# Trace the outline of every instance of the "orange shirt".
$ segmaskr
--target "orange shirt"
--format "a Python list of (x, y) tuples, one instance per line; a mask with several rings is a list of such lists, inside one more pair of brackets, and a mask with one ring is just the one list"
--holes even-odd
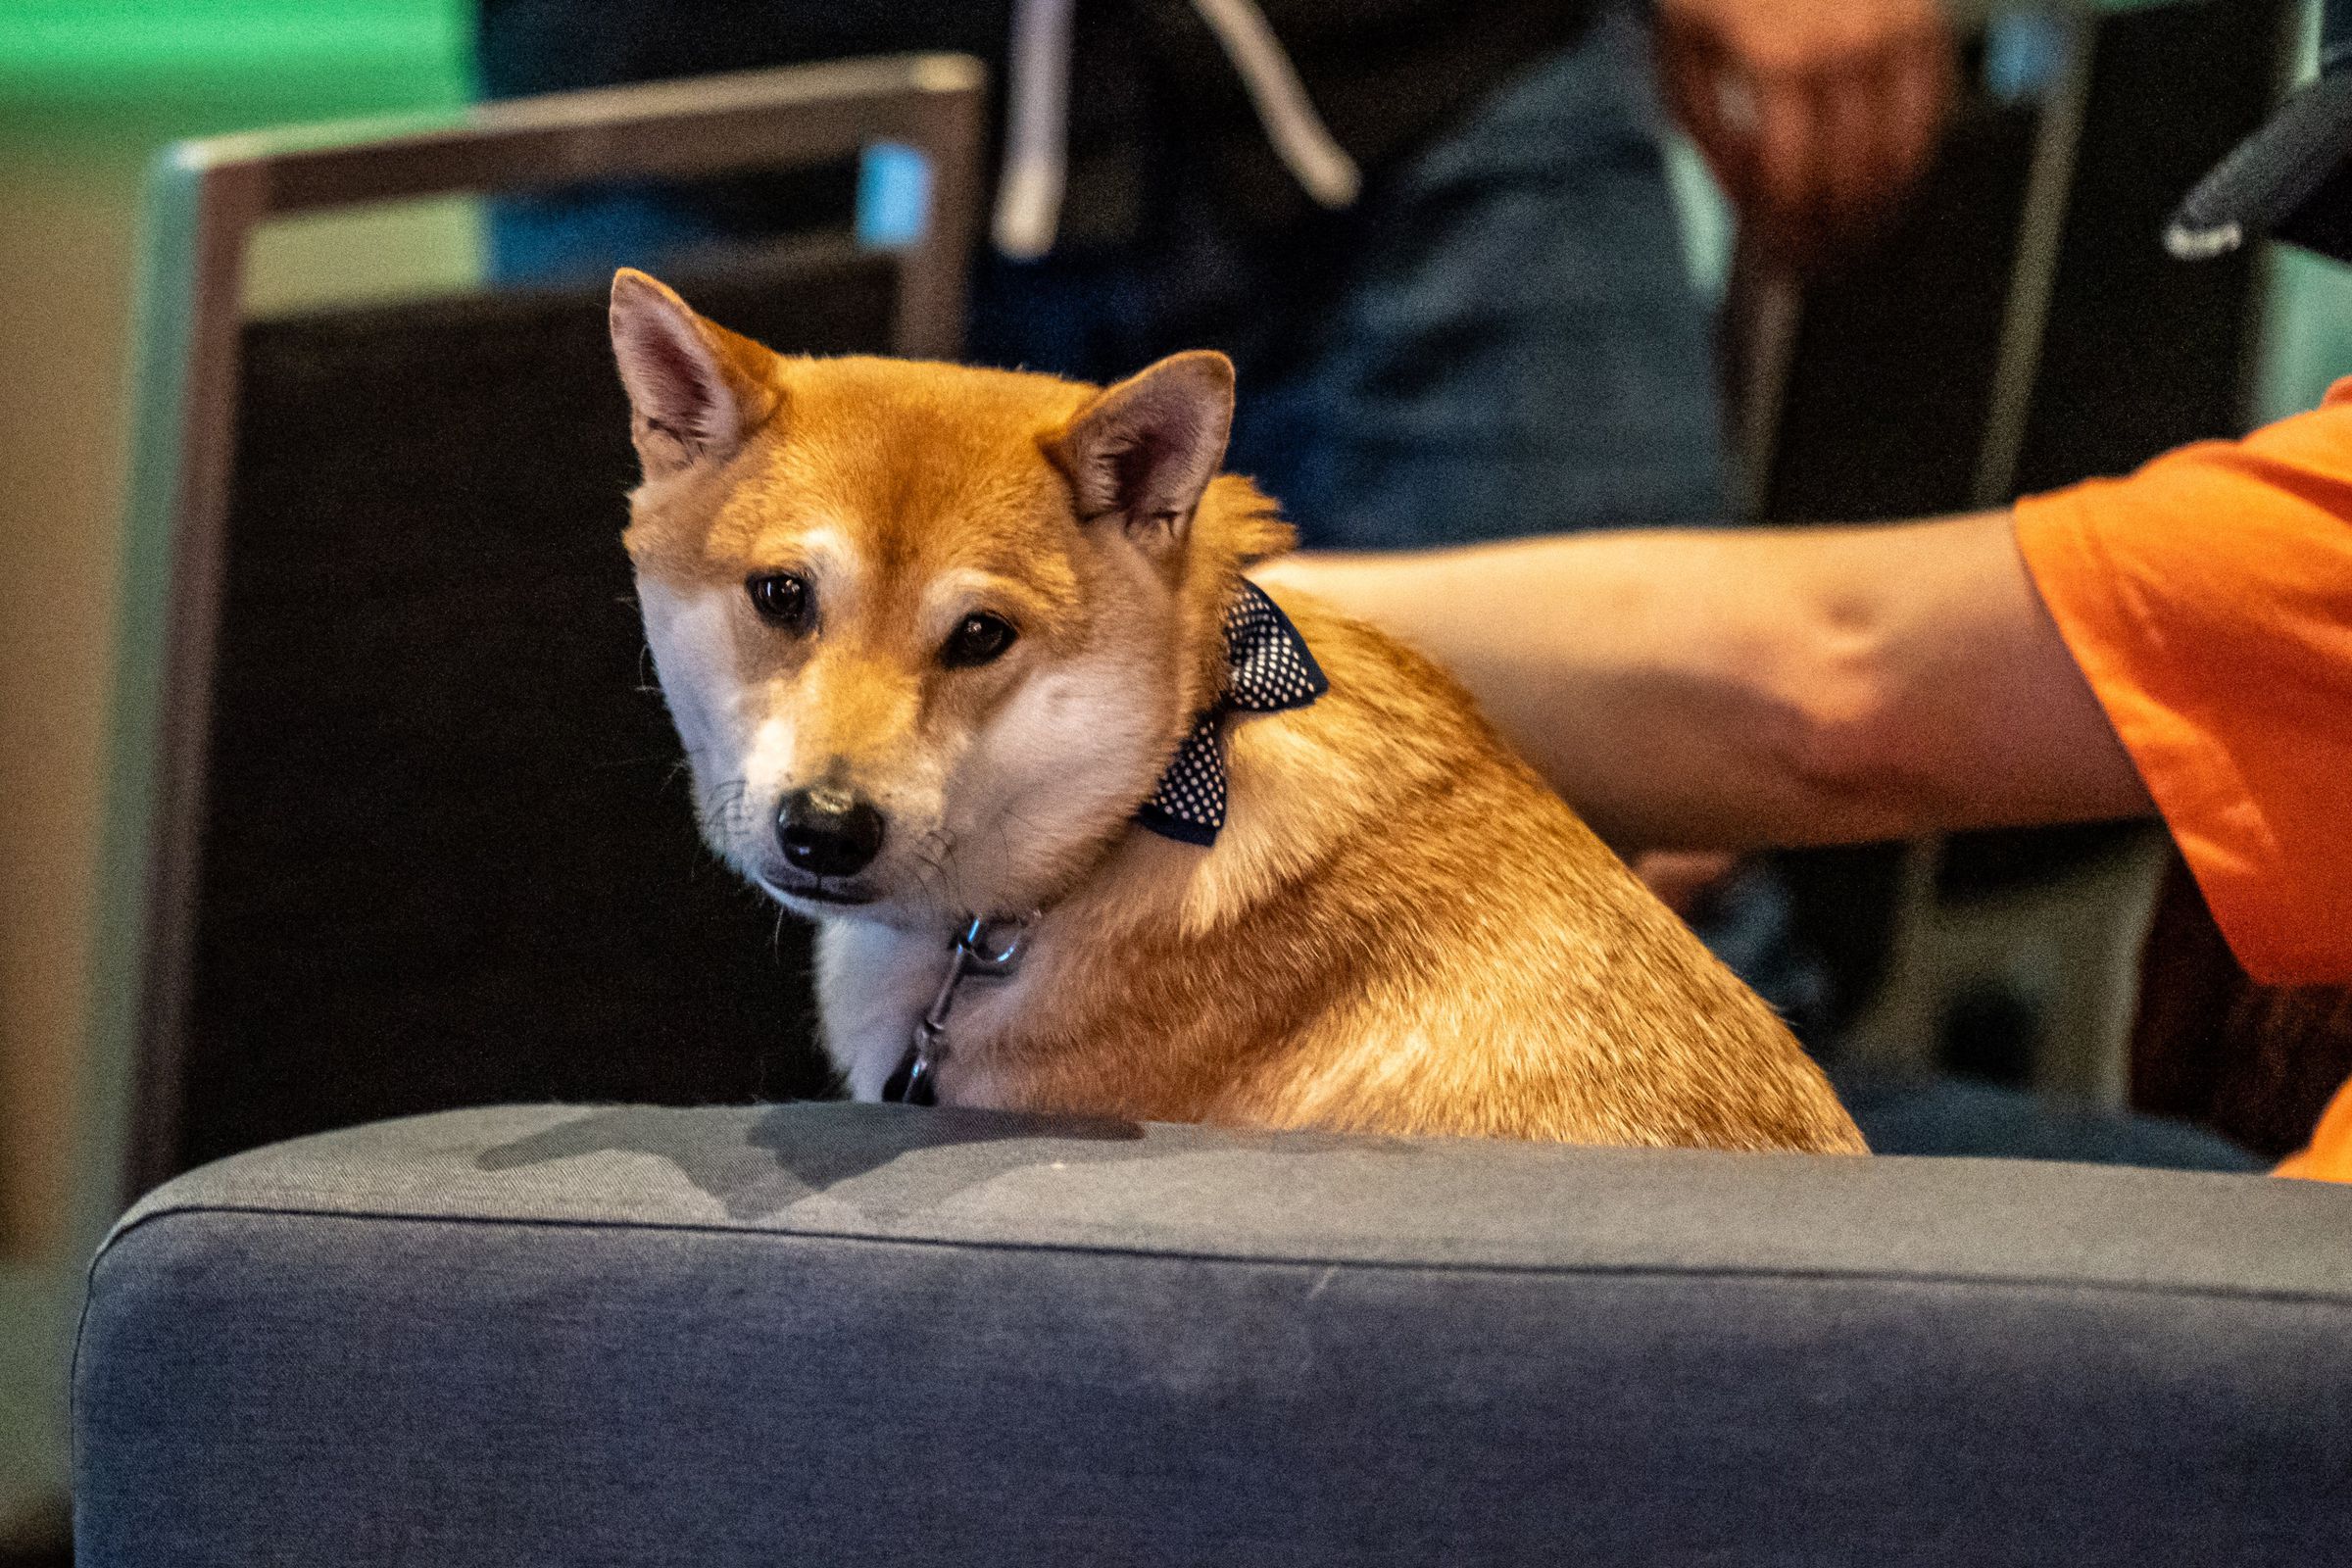
[[(2267, 427), (2242, 441), (2199, 443), (2157, 459), (2124, 480), (2094, 480), (2016, 505), (2016, 537), (2038, 590), (2143, 778), (2233, 952), (2254, 979), (2267, 983), (2352, 982), (2352, 377), (2315, 411)], [(2311, 1148), (2281, 1167), (2281, 1173), (2352, 1179), (2352, 1090), (2330, 1105)]]

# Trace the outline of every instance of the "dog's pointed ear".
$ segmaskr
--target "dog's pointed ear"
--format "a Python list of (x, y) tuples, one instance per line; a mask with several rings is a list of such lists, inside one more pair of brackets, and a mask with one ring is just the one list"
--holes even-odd
[(775, 356), (760, 345), (702, 318), (670, 288), (642, 271), (623, 268), (614, 274), (610, 303), (610, 328), (618, 370), (632, 407), (631, 434), (648, 479), (675, 472), (703, 460), (723, 461), (737, 450), (748, 433), (773, 416), (780, 397), (769, 372)]
[(1202, 494), (1222, 463), (1234, 413), (1235, 373), (1231, 362), (1219, 352), (1194, 351), (1173, 355), (1099, 394), (1041, 443), (1072, 486), (1079, 517), (1085, 522), (1115, 519), (1132, 537), (1158, 556), (1174, 556)]

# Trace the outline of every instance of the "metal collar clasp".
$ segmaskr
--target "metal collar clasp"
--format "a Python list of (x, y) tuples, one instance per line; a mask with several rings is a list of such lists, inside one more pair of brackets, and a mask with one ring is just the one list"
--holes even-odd
[(948, 1053), (947, 1025), (959, 987), (966, 978), (1003, 979), (1016, 973), (1035, 915), (1019, 916), (975, 916), (952, 942), (950, 964), (932, 1004), (915, 1026), (908, 1056), (882, 1091), (884, 1100), (925, 1105), (936, 1103), (935, 1066)]

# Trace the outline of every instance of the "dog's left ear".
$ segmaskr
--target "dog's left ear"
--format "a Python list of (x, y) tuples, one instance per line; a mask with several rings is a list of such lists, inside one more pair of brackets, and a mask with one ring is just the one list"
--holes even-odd
[(1171, 356), (1096, 396), (1061, 427), (1043, 438), (1044, 451), (1070, 481), (1082, 522), (1113, 521), (1163, 564), (1178, 558), (1194, 510), (1223, 460), (1234, 411), (1235, 371), (1226, 356), (1212, 351), (1192, 351)]

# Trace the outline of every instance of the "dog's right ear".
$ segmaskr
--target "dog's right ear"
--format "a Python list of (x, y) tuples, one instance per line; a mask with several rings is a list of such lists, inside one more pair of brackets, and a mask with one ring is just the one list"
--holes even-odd
[(780, 397), (768, 372), (774, 356), (760, 345), (702, 318), (670, 288), (642, 271), (624, 268), (615, 272), (611, 293), (610, 327), (618, 370), (632, 406), (631, 433), (648, 480), (676, 472), (702, 461), (723, 461), (740, 447), (745, 436), (773, 416)]

